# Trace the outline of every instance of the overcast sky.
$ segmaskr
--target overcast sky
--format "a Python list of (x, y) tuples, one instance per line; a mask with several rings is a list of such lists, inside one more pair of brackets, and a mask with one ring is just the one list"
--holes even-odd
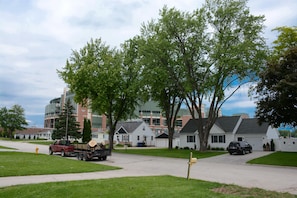
[[(184, 11), (191, 11), (200, 7), (204, 1), (200, 0), (25, 0), (0, 0), (0, 107), (10, 107), (14, 104), (20, 104), (25, 110), (26, 118), (31, 126), (43, 127), (44, 109), (51, 99), (58, 97), (62, 94), (65, 84), (58, 76), (56, 70), (62, 68), (71, 54), (71, 50), (77, 50), (81, 48), (92, 38), (100, 38), (109, 45), (117, 47), (126, 40), (138, 34), (142, 23), (159, 17), (159, 11), (165, 5)], [(297, 0), (250, 0), (248, 6), (254, 15), (265, 15), (265, 35), (269, 46), (276, 37), (276, 33), (271, 31), (274, 27), (285, 26), (297, 26)], [(254, 101), (247, 96), (247, 87), (244, 87), (223, 106), (222, 111), (224, 115), (231, 115), (235, 113), (248, 113), (250, 117), (254, 117), (255, 106)]]

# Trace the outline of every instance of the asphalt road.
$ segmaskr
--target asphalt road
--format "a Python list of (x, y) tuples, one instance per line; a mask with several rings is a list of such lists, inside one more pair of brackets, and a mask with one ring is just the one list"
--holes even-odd
[[(245, 162), (254, 158), (269, 154), (269, 152), (255, 152), (245, 155), (231, 155), (227, 154), (215, 157), (204, 159), (198, 159), (197, 163), (193, 165), (190, 170), (190, 178), (229, 184), (234, 184), (246, 187), (253, 187), (282, 192), (287, 192), (297, 195), (297, 168), (273, 166), (254, 165), (246, 164)], [(91, 173), (46, 175), (34, 176), (4, 177), (0, 179), (0, 187), (22, 184), (49, 182), (107, 178), (117, 177), (136, 176), (165, 175), (170, 175), (187, 178), (188, 160), (182, 159), (155, 157), (136, 155), (130, 155), (114, 153), (105, 161), (87, 163), (99, 163), (114, 166), (122, 167), (124, 169), (118, 170)], [(1, 141), (0, 139), (0, 145), (9, 147), (13, 147), (25, 152), (35, 152), (35, 148), (38, 147), (40, 153), (48, 153), (48, 147), (46, 146), (15, 142)]]

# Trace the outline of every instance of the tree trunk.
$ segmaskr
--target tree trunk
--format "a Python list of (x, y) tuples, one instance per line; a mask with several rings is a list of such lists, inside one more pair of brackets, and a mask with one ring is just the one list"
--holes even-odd
[(203, 129), (202, 132), (199, 132), (199, 137), (200, 149), (198, 149), (202, 152), (207, 151), (208, 144), (209, 130), (205, 129)]
[(170, 127), (169, 127), (168, 142), (168, 149), (172, 149), (173, 147), (173, 142), (174, 128)]
[(10, 140), (12, 140), (12, 135), (13, 131), (12, 130), (8, 130), (8, 132)]
[(109, 147), (110, 153), (111, 153), (113, 149), (113, 145), (114, 133), (114, 129), (111, 128), (109, 135)]

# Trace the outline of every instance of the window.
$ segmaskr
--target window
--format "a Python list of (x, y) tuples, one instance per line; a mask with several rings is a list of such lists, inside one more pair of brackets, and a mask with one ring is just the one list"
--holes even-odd
[(176, 120), (176, 126), (178, 127), (182, 127), (182, 120)]
[(139, 141), (140, 140), (140, 136), (137, 136), (137, 140)]
[(225, 139), (225, 135), (212, 135), (211, 138), (211, 142), (214, 143), (225, 143), (226, 141)]
[(151, 141), (153, 141), (154, 137), (152, 135), (151, 137)]
[(160, 119), (153, 119), (153, 125), (160, 125)]
[(150, 125), (150, 118), (143, 118), (143, 120), (146, 124)]
[(187, 142), (195, 142), (195, 136), (187, 136)]
[(124, 142), (129, 142), (129, 135), (123, 135), (122, 138)]

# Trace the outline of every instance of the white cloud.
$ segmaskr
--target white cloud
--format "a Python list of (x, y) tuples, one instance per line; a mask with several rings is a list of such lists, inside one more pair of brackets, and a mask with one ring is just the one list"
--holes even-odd
[[(0, 1), (0, 106), (9, 106), (13, 104), (19, 104), (24, 107), (27, 115), (43, 115), (45, 106), (52, 99), (61, 95), (65, 84), (57, 75), (56, 70), (62, 68), (70, 55), (72, 49), (77, 50), (81, 48), (92, 38), (102, 38), (108, 45), (116, 46), (139, 33), (142, 23), (159, 17), (159, 11), (165, 5), (185, 11), (192, 11), (200, 7), (204, 1), (188, 0), (181, 1), (177, 0), (97, 0), (53, 0), (49, 1), (39, 0), (31, 1)], [(267, 27), (265, 35), (271, 43), (276, 37), (276, 33), (269, 32), (276, 27), (286, 25), (291, 26), (296, 24), (297, 17), (295, 9), (297, 5), (297, 0), (286, 0), (282, 1), (276, 0), (250, 0), (248, 4), (251, 8), (252, 13), (265, 15), (267, 19), (265, 23)], [(223, 106), (223, 110), (244, 111), (253, 108), (253, 103), (247, 95), (247, 88), (243, 87)]]

